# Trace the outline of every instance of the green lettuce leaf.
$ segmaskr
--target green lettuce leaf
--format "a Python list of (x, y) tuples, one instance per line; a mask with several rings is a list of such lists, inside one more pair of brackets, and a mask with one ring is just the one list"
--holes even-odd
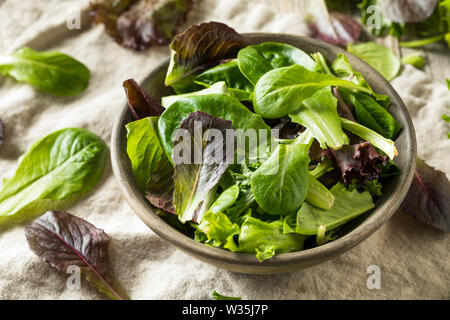
[(388, 48), (374, 42), (366, 42), (368, 43), (354, 44), (349, 44), (347, 47), (347, 51), (355, 55), (364, 61), (371, 66), (381, 74), (385, 79), (389, 81), (395, 78), (398, 74), (400, 70), (401, 64), (400, 59)]
[(274, 256), (275, 254), (293, 252), (302, 250), (305, 237), (298, 234), (283, 234), (283, 222), (279, 220), (270, 223), (264, 222), (256, 218), (247, 216), (242, 224), (238, 239), (238, 245), (235, 244), (231, 237), (229, 238), (225, 248), (235, 252), (256, 253), (257, 259), (261, 262)]
[(162, 98), (161, 101), (163, 106), (167, 109), (171, 105), (177, 101), (180, 100), (194, 96), (206, 95), (215, 94), (221, 94), (230, 95), (229, 91), (225, 82), (221, 81), (214, 84), (210, 86), (205, 89), (184, 94), (167, 96)]
[(344, 185), (339, 182), (330, 189), (335, 198), (333, 206), (328, 210), (319, 209), (306, 203), (299, 209), (297, 216), (297, 223), (296, 232), (305, 235), (316, 235), (319, 231), (319, 227), (328, 231), (334, 229), (374, 207), (371, 195), (367, 191), (360, 193), (356, 190), (348, 191)]
[(330, 88), (326, 88), (321, 90), (316, 91), (311, 97), (304, 100), (300, 108), (297, 109), (296, 112), (289, 115), (292, 121), (300, 124), (306, 127), (310, 130), (313, 137), (318, 140), (322, 149), (329, 147), (334, 149), (338, 149), (349, 142), (347, 135), (343, 132), (340, 119), (337, 110), (337, 100), (331, 92)]
[(311, 71), (299, 65), (292, 65), (294, 66), (278, 68), (268, 72), (260, 78), (255, 88), (254, 95), (254, 104), (255, 112), (266, 118), (271, 119), (279, 118), (295, 112), (299, 109), (304, 100), (312, 96), (316, 91), (329, 86), (335, 86), (358, 90), (371, 94), (371, 90), (349, 81), (343, 80), (330, 75)]

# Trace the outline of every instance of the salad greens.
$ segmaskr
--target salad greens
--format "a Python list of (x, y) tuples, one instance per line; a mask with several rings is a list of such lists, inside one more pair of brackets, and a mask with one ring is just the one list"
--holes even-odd
[(404, 56), (401, 60), (402, 63), (405, 64), (410, 64), (417, 68), (422, 68), (425, 64), (425, 58), (419, 53), (411, 53), (411, 54)]
[[(161, 98), (162, 114), (155, 112), (159, 103), (140, 94), (147, 116), (127, 124), (128, 135), (127, 150), (137, 182), (153, 206), (163, 211), (168, 222), (189, 232), (197, 242), (238, 253), (253, 253), (260, 262), (279, 254), (302, 250), (305, 242), (322, 245), (337, 238), (342, 225), (375, 207), (374, 199), (382, 195), (384, 182), (399, 171), (393, 160), (398, 153), (394, 141), (402, 127), (389, 112), (390, 97), (375, 93), (362, 75), (352, 68), (345, 55), (341, 54), (331, 63), (320, 53), (309, 54), (287, 44), (270, 42), (246, 46), (247, 39), (225, 25), (213, 22), (192, 26), (172, 42), (172, 58), (165, 82), (180, 94)], [(129, 99), (132, 110), (139, 109), (135, 99)]]
[(25, 47), (18, 51), (9, 55), (0, 55), (0, 74), (10, 76), (21, 82), (26, 82), (36, 87), (44, 92), (60, 96), (72, 96), (82, 92), (88, 87), (90, 76), (90, 71), (86, 66), (77, 60), (65, 54), (55, 51), (41, 52)]
[(70, 128), (57, 131), (39, 140), (19, 159), (19, 163), (14, 176), (3, 180), (3, 185), (0, 191), (0, 226), (6, 226), (36, 217), (49, 210), (66, 207), (80, 197), (94, 188), (102, 176), (104, 169), (108, 150), (106, 144), (98, 137), (87, 130), (76, 128)]

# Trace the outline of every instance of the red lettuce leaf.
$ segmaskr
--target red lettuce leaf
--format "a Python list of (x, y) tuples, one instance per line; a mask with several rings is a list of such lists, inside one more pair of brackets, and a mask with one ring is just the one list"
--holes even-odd
[(426, 20), (434, 11), (437, 5), (438, 0), (378, 0), (378, 4), (380, 8), (381, 13), (386, 17), (391, 20), (395, 22), (408, 22), (417, 23)]
[(438, 170), (426, 164), (424, 160), (418, 158), (413, 182), (407, 195), (402, 204), (402, 209), (407, 213), (425, 223), (450, 233), (450, 183), (444, 172)]
[(159, 45), (168, 44), (174, 36), (179, 25), (185, 22), (187, 14), (192, 7), (194, 2), (193, 0), (95, 0), (90, 3), (91, 14), (94, 18), (94, 24), (104, 23), (106, 32), (117, 41), (116, 42), (125, 47), (137, 50), (145, 50), (154, 45)]
[[(29, 247), (34, 253), (59, 271), (66, 272), (69, 266), (78, 266), (81, 272), (92, 285), (112, 299), (123, 300), (128, 298), (110, 277), (108, 269), (108, 249), (110, 238), (104, 232), (85, 220), (63, 212), (49, 211), (41, 217), (25, 227), (25, 234)], [(116, 288), (112, 286), (113, 282)]]
[(382, 171), (380, 167), (388, 164), (388, 157), (379, 154), (367, 140), (359, 143), (345, 146), (338, 150), (334, 150), (330, 148), (325, 152), (325, 156), (332, 160), (334, 163), (335, 167), (339, 169), (341, 173), (341, 180), (346, 184), (350, 184), (354, 178), (361, 186), (372, 180), (378, 179), (378, 178)]
[(165, 108), (158, 102), (145, 93), (145, 91), (137, 84), (135, 80), (130, 79), (123, 82), (123, 86), (126, 94), (129, 106), (134, 118), (137, 120), (152, 116), (160, 116), (164, 112)]
[[(174, 140), (174, 150), (173, 157), (175, 164), (175, 169), (174, 180), (175, 184), (174, 199), (176, 212), (181, 222), (192, 221), (200, 223), (204, 215), (214, 199), (213, 197), (219, 182), (226, 170), (234, 159), (234, 151), (235, 143), (234, 136), (231, 140), (226, 133), (226, 129), (234, 129), (231, 121), (218, 118), (199, 111), (197, 111), (189, 114), (182, 122)], [(211, 136), (212, 130), (220, 132), (222, 136), (218, 137), (217, 135)], [(175, 159), (178, 155), (182, 159)], [(184, 136), (186, 131), (189, 136)], [(233, 147), (229, 147), (230, 142)]]
[(182, 88), (190, 85), (194, 76), (207, 68), (218, 64), (223, 60), (235, 58), (239, 50), (247, 45), (246, 39), (233, 29), (222, 23), (214, 22), (209, 22), (190, 26), (181, 34), (175, 36), (170, 45), (172, 53), (170, 66), (165, 81), (165, 85), (174, 87), (177, 92), (186, 91)]
[(362, 34), (362, 27), (356, 20), (345, 14), (337, 12), (329, 12), (324, 1), (320, 0), (315, 2), (311, 12), (307, 17), (307, 24), (314, 36), (319, 38), (324, 41), (332, 44), (346, 46), (347, 44), (356, 42)]
[(338, 103), (337, 105), (337, 109), (339, 116), (345, 118), (354, 122), (357, 122), (350, 108), (343, 100), (337, 87), (333, 87), (332, 90), (333, 94), (337, 99)]

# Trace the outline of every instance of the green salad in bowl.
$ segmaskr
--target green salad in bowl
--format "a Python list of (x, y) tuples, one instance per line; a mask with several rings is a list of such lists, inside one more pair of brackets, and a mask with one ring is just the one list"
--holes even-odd
[(375, 200), (383, 194), (383, 184), (400, 172), (394, 159), (398, 154), (394, 141), (403, 128), (389, 111), (390, 97), (374, 91), (362, 75), (353, 69), (345, 54), (340, 54), (329, 64), (320, 52), (309, 54), (289, 44), (278, 42), (248, 43), (245, 37), (224, 24), (212, 22), (192, 26), (174, 39), (171, 45), (171, 57), (164, 84), (173, 89), (173, 94), (157, 99), (150, 96), (133, 80), (123, 82), (134, 121), (128, 123), (126, 148), (136, 182), (150, 203), (165, 220), (200, 243), (232, 252), (255, 254), (260, 262), (278, 254), (301, 251), (335, 240), (346, 223), (375, 208)]

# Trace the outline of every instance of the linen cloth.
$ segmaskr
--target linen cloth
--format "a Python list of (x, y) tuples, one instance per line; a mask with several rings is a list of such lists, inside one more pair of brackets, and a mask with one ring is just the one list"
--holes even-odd
[[(133, 299), (210, 299), (213, 289), (225, 295), (240, 296), (244, 299), (369, 299), (377, 298), (402, 299), (450, 299), (449, 260), (449, 235), (437, 229), (421, 224), (400, 210), (374, 235), (347, 253), (320, 265), (286, 274), (262, 276), (241, 274), (226, 271), (200, 262), (181, 252), (154, 234), (131, 210), (121, 194), (108, 161), (104, 176), (93, 193), (66, 211), (86, 219), (111, 236), (110, 261), (113, 274)], [(72, 56), (86, 64), (91, 71), (90, 86), (84, 93), (72, 98), (61, 98), (41, 93), (30, 86), (4, 77), (0, 77), (0, 117), (5, 125), (5, 141), (0, 150), (0, 178), (12, 176), (19, 156), (25, 152), (34, 141), (54, 131), (69, 127), (82, 127), (92, 131), (109, 143), (113, 123), (124, 103), (123, 80), (133, 78), (140, 82), (163, 59), (169, 55), (168, 47), (156, 47), (144, 52), (135, 52), (118, 46), (104, 31), (103, 26), (90, 27), (87, 11), (88, 1), (32, 0), (22, 1), (0, 1), (0, 53), (10, 53), (26, 45), (38, 50), (58, 50)], [(22, 225), (0, 234), (0, 299), (104, 299), (103, 295), (82, 280), (81, 289), (71, 289), (66, 286), (68, 274), (59, 273), (48, 264), (42, 261), (28, 249)], [(450, 114), (450, 93), (444, 83), (435, 83), (419, 70), (406, 66), (399, 77), (392, 82), (408, 107), (416, 127), (419, 155), (429, 163), (450, 175), (450, 140), (446, 137), (450, 129), (449, 124), (441, 120), (441, 114)], [(227, 23), (239, 32), (261, 31), (308, 35), (308, 30), (301, 15), (275, 13), (262, 3), (237, 0), (203, 0), (190, 16), (187, 24), (213, 20)], [(381, 288), (372, 290), (367, 287), (367, 268), (372, 265), (379, 266), (381, 271)], [(65, 22), (78, 7), (81, 12), (81, 30), (70, 30)]]

